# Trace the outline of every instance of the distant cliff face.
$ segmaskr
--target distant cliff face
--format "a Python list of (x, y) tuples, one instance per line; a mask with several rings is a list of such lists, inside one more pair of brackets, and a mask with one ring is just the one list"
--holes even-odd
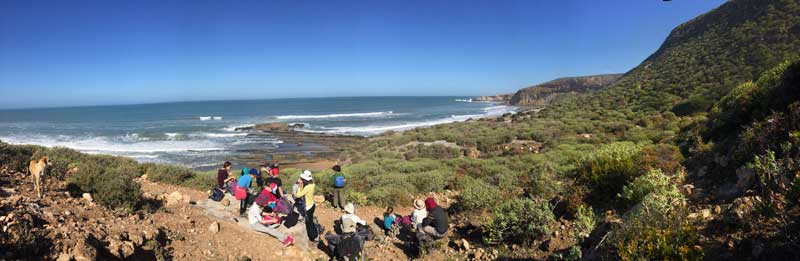
[(599, 75), (561, 78), (522, 89), (518, 91), (509, 99), (509, 104), (519, 106), (542, 106), (546, 105), (555, 99), (561, 96), (598, 90), (613, 83), (624, 74), (605, 74)]
[(513, 94), (497, 94), (499, 95), (487, 96), (482, 96), (476, 97), (472, 100), (475, 101), (496, 102), (506, 103), (511, 99), (512, 95)]

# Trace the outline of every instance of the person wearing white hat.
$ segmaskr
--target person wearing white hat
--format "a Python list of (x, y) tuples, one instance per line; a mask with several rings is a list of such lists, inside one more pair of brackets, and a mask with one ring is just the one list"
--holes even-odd
[(428, 213), (426, 209), (423, 201), (417, 198), (414, 202), (414, 210), (412, 211), (411, 220), (413, 226), (415, 229), (418, 225), (422, 224), (423, 220), (428, 216)]
[(313, 182), (313, 177), (311, 171), (305, 169), (301, 174), (297, 182), (298, 186), (295, 196), (295, 198), (304, 198), (305, 210), (304, 221), (306, 225), (307, 234), (310, 241), (315, 242), (319, 241), (318, 236), (319, 238), (318, 232), (314, 220), (315, 203), (314, 201), (315, 185)]
[[(354, 212), (355, 211), (354, 206), (352, 203), (347, 203), (344, 208), (345, 213), (341, 218), (342, 224), (345, 224), (345, 220), (347, 219), (352, 221), (353, 223), (358, 224), (365, 226), (367, 225), (366, 221), (355, 215)], [(343, 227), (342, 230), (345, 233), (351, 232), (355, 232), (355, 228), (354, 226), (352, 231), (345, 231), (345, 227)]]

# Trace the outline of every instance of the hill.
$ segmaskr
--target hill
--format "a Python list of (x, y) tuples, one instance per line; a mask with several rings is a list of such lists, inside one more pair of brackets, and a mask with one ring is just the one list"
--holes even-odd
[(509, 102), (511, 105), (522, 106), (543, 106), (565, 95), (571, 95), (590, 92), (598, 90), (611, 84), (620, 78), (623, 74), (606, 74), (602, 75), (598, 75), (574, 77), (569, 77), (561, 78), (521, 89), (511, 96)]

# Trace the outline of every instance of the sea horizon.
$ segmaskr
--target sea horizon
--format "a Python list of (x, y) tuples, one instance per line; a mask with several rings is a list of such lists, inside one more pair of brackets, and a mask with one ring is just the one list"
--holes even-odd
[(62, 105), (39, 107), (26, 107), (6, 108), (0, 107), (0, 112), (4, 111), (23, 110), (48, 109), (62, 109), (71, 108), (94, 107), (102, 107), (129, 106), (150, 105), (186, 103), (211, 102), (229, 102), (252, 101), (275, 100), (302, 99), (318, 99), (341, 98), (414, 98), (419, 98), (430, 97), (434, 98), (441, 97), (454, 97), (473, 98), (488, 95), (498, 95), (496, 94), (483, 94), (479, 95), (379, 95), (357, 96), (321, 96), (299, 97), (286, 97), (264, 98), (246, 99), (242, 98), (222, 99), (211, 99), (189, 100), (163, 101), (132, 103), (108, 104), (97, 104), (75, 105)]

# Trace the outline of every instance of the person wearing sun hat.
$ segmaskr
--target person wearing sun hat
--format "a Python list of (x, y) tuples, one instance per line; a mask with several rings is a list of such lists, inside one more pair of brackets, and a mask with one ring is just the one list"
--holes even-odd
[(312, 174), (310, 170), (304, 170), (301, 174), (299, 179), (297, 180), (298, 188), (294, 197), (297, 198), (303, 198), (305, 205), (305, 213), (304, 218), (308, 237), (310, 241), (317, 242), (319, 241), (318, 237), (319, 237), (317, 229), (314, 223), (314, 218), (315, 204), (314, 200), (315, 186)]
[(425, 207), (425, 205), (423, 201), (417, 198), (414, 202), (414, 210), (412, 211), (411, 218), (412, 224), (415, 229), (418, 225), (422, 224), (423, 220), (427, 217), (428, 213), (428, 212)]
[[(351, 203), (347, 203), (344, 208), (345, 213), (346, 214), (342, 215), (341, 219), (344, 225), (344, 223), (345, 219), (349, 219), (353, 221), (354, 223), (359, 224), (365, 226), (367, 225), (367, 222), (359, 217), (355, 215), (354, 210), (355, 212), (355, 206)], [(356, 230), (352, 231), (350, 232), (356, 232), (354, 231)], [(343, 229), (343, 232), (348, 233), (344, 231)]]

